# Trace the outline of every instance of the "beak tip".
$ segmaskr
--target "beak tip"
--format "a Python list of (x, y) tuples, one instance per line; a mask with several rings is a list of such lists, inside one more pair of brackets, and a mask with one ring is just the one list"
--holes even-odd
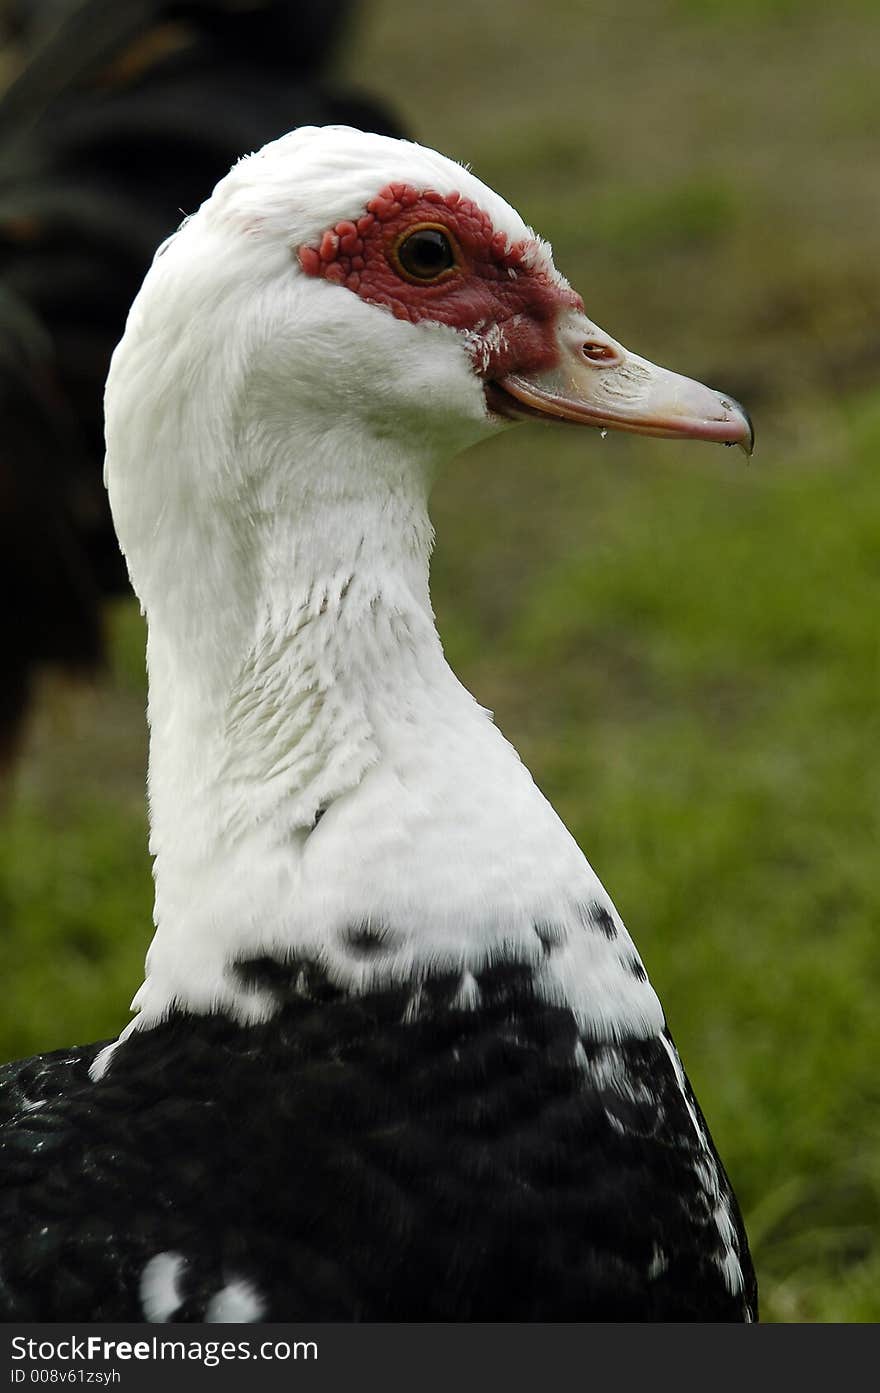
[(755, 433), (754, 424), (749, 413), (740, 402), (732, 398), (724, 398), (724, 406), (739, 415), (745, 428), (742, 438), (736, 442), (748, 459), (754, 454), (755, 444)]
[(755, 431), (753, 422), (748, 412), (743, 412), (749, 431), (749, 438), (747, 444), (744, 443), (743, 448), (748, 458), (754, 455), (755, 447)]

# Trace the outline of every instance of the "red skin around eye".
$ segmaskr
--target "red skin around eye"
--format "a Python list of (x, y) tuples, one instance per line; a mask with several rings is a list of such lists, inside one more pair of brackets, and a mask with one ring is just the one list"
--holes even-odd
[[(479, 372), (492, 381), (512, 371), (537, 371), (552, 366), (558, 353), (554, 330), (559, 312), (569, 309), (584, 310), (580, 297), (556, 281), (544, 268), (543, 255), (532, 241), (524, 240), (510, 244), (505, 234), (496, 231), (487, 215), (476, 204), (457, 193), (443, 195), (431, 190), (420, 191), (399, 182), (383, 187), (356, 221), (343, 221), (324, 232), (317, 244), (299, 247), (298, 256), (303, 272), (347, 287), (365, 301), (386, 307), (398, 318), (442, 323), (474, 334), (472, 349)], [(395, 264), (394, 249), (408, 229), (423, 223), (446, 226), (457, 249), (460, 266), (431, 285), (407, 281)], [(482, 338), (497, 325), (503, 330)]]

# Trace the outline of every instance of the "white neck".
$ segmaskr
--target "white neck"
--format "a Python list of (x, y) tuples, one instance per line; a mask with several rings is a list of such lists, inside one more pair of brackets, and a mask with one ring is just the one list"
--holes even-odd
[[(242, 469), (240, 477), (267, 480), (264, 494), (219, 511), (208, 536), (198, 510), (175, 554), (163, 555), (158, 533), (149, 574), (139, 588), (149, 617), (151, 849), (155, 857), (156, 931), (132, 1029), (155, 1022), (177, 1002), (197, 1011), (225, 1008), (244, 1020), (264, 1019), (274, 1004), (235, 972), (236, 962), (268, 956), (317, 958), (333, 978), (354, 990), (442, 965), (462, 972), (462, 1000), (474, 1000), (473, 971), (500, 954), (533, 962), (548, 996), (571, 1003), (596, 1034), (655, 1033), (663, 1022), (651, 985), (633, 974), (635, 950), (596, 876), (512, 749), (447, 667), (429, 603), (428, 564), (432, 535), (427, 510), (430, 462), (396, 459), (390, 446), (371, 462), (296, 456), (281, 470)], [(597, 926), (596, 905), (612, 917)]]

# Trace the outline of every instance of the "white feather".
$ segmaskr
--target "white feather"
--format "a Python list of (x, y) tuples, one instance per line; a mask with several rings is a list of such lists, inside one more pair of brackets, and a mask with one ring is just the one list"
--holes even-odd
[(181, 1254), (169, 1251), (157, 1254), (147, 1262), (142, 1272), (140, 1284), (140, 1299), (145, 1319), (149, 1322), (161, 1323), (169, 1320), (182, 1303), (179, 1281), (185, 1266), (185, 1260)]
[(247, 1323), (260, 1321), (265, 1309), (265, 1304), (251, 1283), (242, 1279), (233, 1279), (210, 1299), (205, 1315), (205, 1323)]

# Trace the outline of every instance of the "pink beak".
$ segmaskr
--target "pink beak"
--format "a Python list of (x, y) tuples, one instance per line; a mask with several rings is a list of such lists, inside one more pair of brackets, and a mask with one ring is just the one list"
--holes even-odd
[(533, 374), (512, 373), (490, 386), (487, 394), (491, 410), (514, 419), (551, 418), (595, 427), (663, 437), (690, 438), (740, 446), (749, 456), (754, 448), (754, 430), (746, 411), (735, 401), (693, 380), (664, 369), (628, 351), (581, 314), (571, 310), (561, 316), (555, 333), (559, 349), (558, 361), (551, 369)]

